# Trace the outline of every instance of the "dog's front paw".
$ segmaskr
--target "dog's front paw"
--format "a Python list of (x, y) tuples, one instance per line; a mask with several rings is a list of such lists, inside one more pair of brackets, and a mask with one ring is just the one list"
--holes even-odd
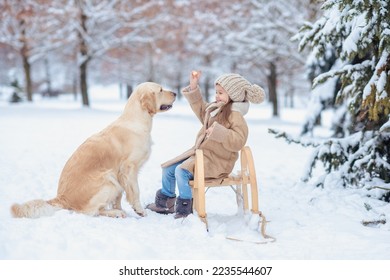
[(127, 216), (127, 215), (123, 210), (119, 210), (116, 215), (116, 218), (126, 218)]
[(145, 217), (147, 215), (145, 210), (141, 208), (136, 208), (138, 209), (134, 209), (134, 210), (136, 213), (137, 214), (142, 217)]

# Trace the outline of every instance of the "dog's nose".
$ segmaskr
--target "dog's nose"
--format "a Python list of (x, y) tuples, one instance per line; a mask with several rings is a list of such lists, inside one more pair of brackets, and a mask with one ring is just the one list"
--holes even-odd
[(174, 92), (171, 92), (173, 96), (177, 97), (176, 96), (178, 95)]

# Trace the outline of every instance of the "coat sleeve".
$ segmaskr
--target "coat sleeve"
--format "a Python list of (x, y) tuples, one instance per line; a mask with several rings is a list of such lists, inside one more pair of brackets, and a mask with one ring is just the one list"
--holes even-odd
[(199, 86), (194, 90), (191, 90), (189, 86), (185, 88), (182, 91), (183, 96), (187, 99), (193, 111), (202, 124), (204, 124), (205, 111), (207, 104), (203, 99), (202, 96)]
[(232, 152), (236, 152), (240, 151), (245, 144), (247, 140), (248, 136), (248, 127), (246, 122), (242, 114), (238, 112), (232, 112), (230, 119), (231, 126), (228, 128), (216, 122), (213, 131), (208, 138), (221, 144), (227, 150)]

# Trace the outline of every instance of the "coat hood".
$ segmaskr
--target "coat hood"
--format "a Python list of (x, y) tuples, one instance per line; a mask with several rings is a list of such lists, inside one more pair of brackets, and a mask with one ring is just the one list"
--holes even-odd
[(248, 113), (249, 109), (249, 102), (245, 101), (247, 102), (233, 102), (232, 109), (232, 111), (236, 111), (241, 113), (244, 116)]

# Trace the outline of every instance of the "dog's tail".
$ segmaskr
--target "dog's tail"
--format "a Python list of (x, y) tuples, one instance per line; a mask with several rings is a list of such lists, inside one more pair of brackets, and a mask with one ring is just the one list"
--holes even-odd
[(21, 204), (13, 204), (11, 207), (11, 213), (13, 217), (18, 218), (37, 218), (45, 216), (49, 216), (53, 215), (56, 211), (62, 208), (59, 204), (54, 202), (56, 199), (51, 200), (49, 201), (45, 201), (41, 199), (37, 199), (37, 200), (28, 201), (28, 202)]

